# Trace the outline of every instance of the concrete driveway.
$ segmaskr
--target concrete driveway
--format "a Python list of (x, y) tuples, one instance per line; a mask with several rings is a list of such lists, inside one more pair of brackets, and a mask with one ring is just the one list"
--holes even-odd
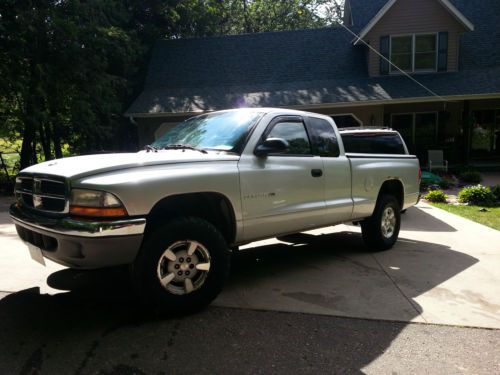
[[(398, 243), (392, 250), (374, 254), (366, 251), (362, 242), (359, 227), (342, 225), (292, 236), (278, 240), (263, 241), (246, 246), (234, 259), (231, 276), (223, 292), (214, 302), (214, 306), (263, 310), (296, 312), (393, 321), (430, 323), (471, 327), (500, 328), (500, 232), (421, 203), (403, 215), (403, 224)], [(77, 274), (51, 262), (44, 268), (30, 259), (27, 249), (18, 239), (7, 213), (8, 200), (3, 199), (0, 204), (0, 290), (3, 295), (38, 287), (41, 294), (57, 294), (88, 284), (98, 288), (118, 282), (115, 274), (111, 279), (108, 273)]]

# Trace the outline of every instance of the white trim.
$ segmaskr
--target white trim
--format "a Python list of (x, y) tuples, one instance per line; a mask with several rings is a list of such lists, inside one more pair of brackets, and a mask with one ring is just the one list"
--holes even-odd
[[(356, 45), (360, 42), (360, 40), (365, 38), (366, 36), (371, 30), (380, 20), (395, 3), (398, 0), (389, 0), (361, 31), (359, 34), (359, 38), (354, 38), (353, 44)], [(469, 31), (474, 31), (474, 25), (454, 6), (447, 0), (437, 0), (445, 9), (449, 11), (456, 20), (460, 23)]]
[(474, 31), (474, 25), (452, 4), (447, 0), (437, 0), (446, 8), (447, 8), (458, 21), (463, 24), (464, 27), (469, 31)]
[(394, 4), (397, 0), (389, 0), (380, 10), (370, 21), (361, 31), (359, 34), (359, 38), (356, 38), (353, 44), (357, 45), (360, 40), (364, 38), (367, 34), (380, 20), (386, 13)]

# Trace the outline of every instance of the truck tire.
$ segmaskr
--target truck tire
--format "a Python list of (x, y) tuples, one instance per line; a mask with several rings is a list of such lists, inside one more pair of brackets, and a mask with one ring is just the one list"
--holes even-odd
[(230, 266), (230, 253), (225, 240), (218, 230), (211, 224), (201, 218), (188, 217), (173, 220), (159, 227), (146, 239), (138, 256), (133, 265), (132, 275), (135, 288), (139, 295), (148, 304), (153, 305), (161, 311), (175, 315), (190, 313), (201, 309), (210, 303), (220, 292), (228, 275)]
[(363, 239), (368, 248), (373, 251), (380, 251), (389, 249), (394, 245), (398, 238), (401, 221), (400, 210), (401, 208), (396, 198), (390, 195), (382, 195), (378, 200), (376, 207), (372, 216), (362, 221), (361, 226)]

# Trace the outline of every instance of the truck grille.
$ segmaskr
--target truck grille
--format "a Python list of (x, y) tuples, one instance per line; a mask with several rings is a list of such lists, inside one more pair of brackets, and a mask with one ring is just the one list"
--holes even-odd
[(17, 200), (26, 206), (41, 211), (57, 213), (68, 213), (68, 204), (66, 184), (64, 178), (52, 177), (45, 177), (33, 175), (21, 175), (16, 178), (16, 186), (15, 190)]

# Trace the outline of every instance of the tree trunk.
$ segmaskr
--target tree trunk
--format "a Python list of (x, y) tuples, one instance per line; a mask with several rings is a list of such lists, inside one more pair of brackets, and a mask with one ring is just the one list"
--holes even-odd
[(56, 159), (59, 159), (63, 157), (62, 153), (61, 142), (59, 125), (55, 122), (53, 125), (53, 137), (54, 151)]
[(49, 124), (43, 125), (41, 122), (39, 125), (39, 130), (40, 142), (41, 142), (44, 155), (46, 161), (52, 159), (51, 149), (50, 144), (51, 139), (50, 138), (50, 126)]

